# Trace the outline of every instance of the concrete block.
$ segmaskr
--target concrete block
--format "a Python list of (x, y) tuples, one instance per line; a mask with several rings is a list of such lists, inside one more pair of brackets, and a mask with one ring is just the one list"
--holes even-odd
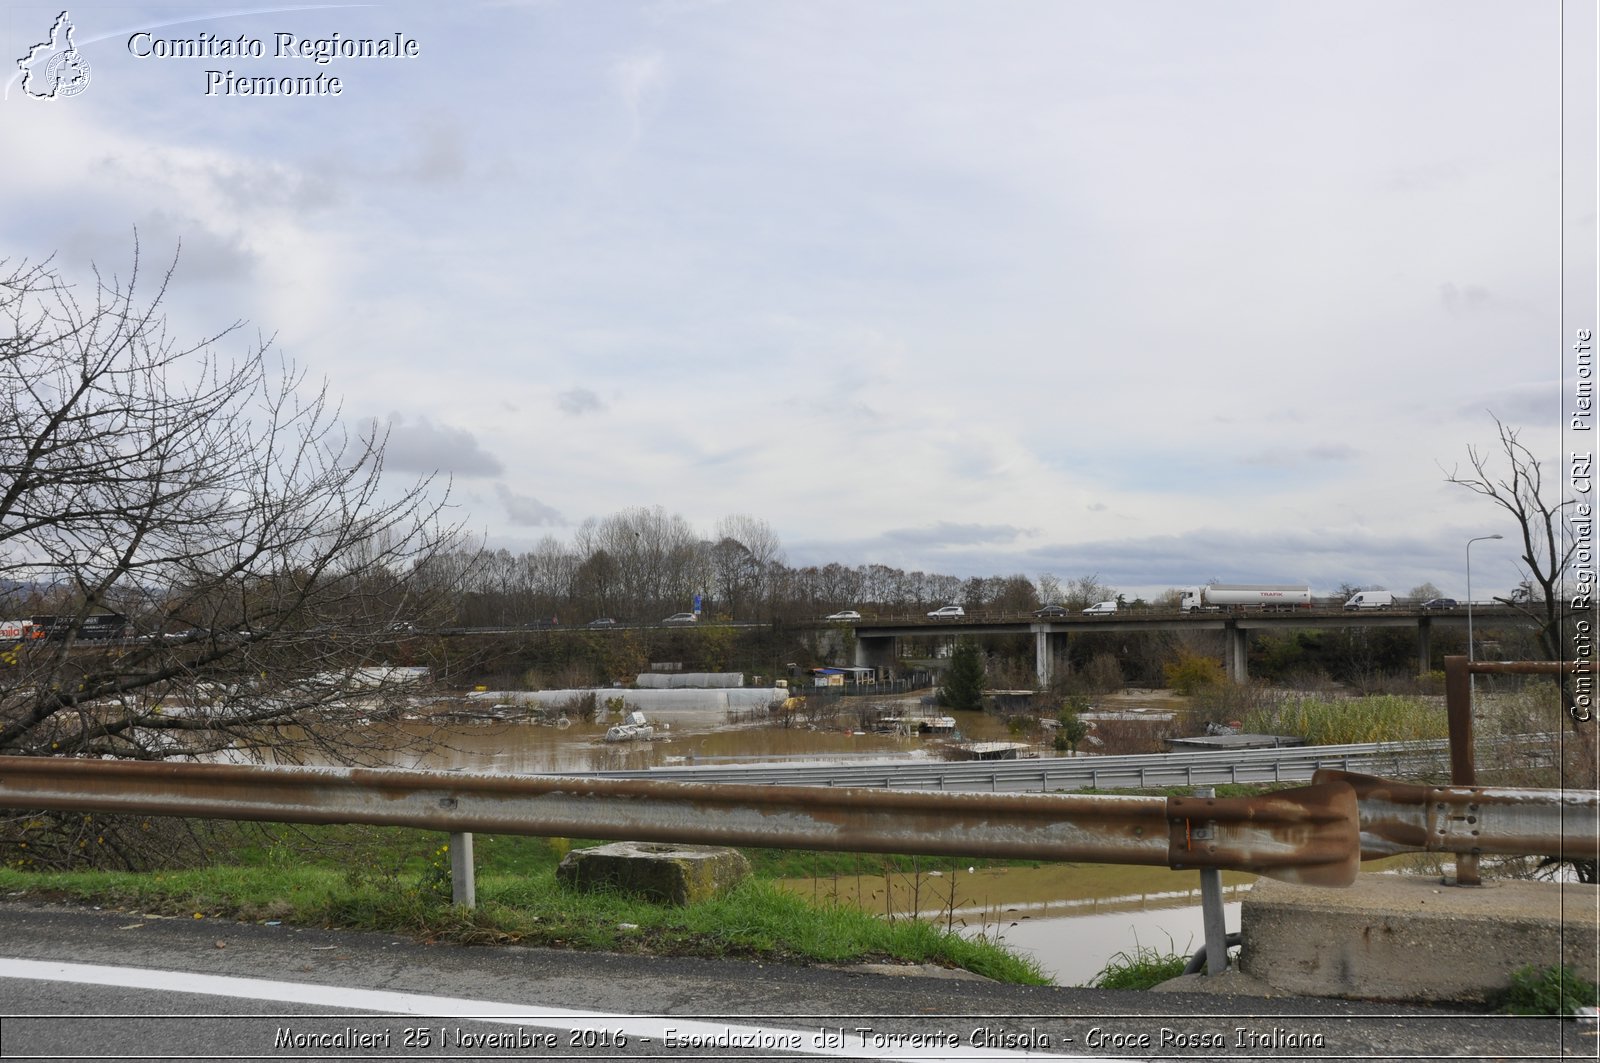
[(1349, 889), (1326, 889), (1259, 879), (1241, 904), (1241, 971), (1283, 993), (1400, 1002), (1485, 1002), (1509, 986), (1511, 972), (1523, 966), (1567, 966), (1590, 981), (1597, 981), (1597, 890), (1591, 885), (1513, 880), (1490, 881), (1485, 887), (1453, 887), (1433, 877), (1363, 873)]
[(749, 863), (740, 851), (724, 847), (662, 843), (618, 842), (595, 848), (569, 851), (557, 869), (557, 880), (577, 890), (592, 891), (611, 889), (631, 893), (653, 900), (684, 905), (716, 897), (749, 875)]

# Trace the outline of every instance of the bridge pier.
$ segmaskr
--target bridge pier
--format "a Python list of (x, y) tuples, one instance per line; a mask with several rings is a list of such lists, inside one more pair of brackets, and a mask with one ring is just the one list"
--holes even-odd
[(1043, 688), (1048, 688), (1053, 679), (1058, 661), (1064, 674), (1071, 669), (1067, 657), (1068, 636), (1066, 632), (1052, 632), (1047, 625), (1036, 625), (1034, 630), (1035, 642), (1035, 670), (1039, 686)]
[(893, 670), (896, 660), (896, 640), (894, 636), (875, 636), (866, 634), (857, 629), (853, 662), (855, 667), (871, 667), (877, 670), (877, 675), (881, 676)]
[(1247, 651), (1248, 630), (1231, 619), (1224, 626), (1224, 665), (1226, 673), (1233, 683), (1242, 684), (1248, 683)]
[(1418, 675), (1424, 675), (1431, 671), (1431, 627), (1430, 618), (1425, 616), (1418, 619)]

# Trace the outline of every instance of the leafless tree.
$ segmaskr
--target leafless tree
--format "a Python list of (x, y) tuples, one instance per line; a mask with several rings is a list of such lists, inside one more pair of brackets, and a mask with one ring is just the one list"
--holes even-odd
[[(50, 614), (55, 620), (0, 648), (0, 753), (150, 758), (215, 754), (234, 746), (270, 747), (276, 759), (368, 760), (373, 730), (356, 722), (395, 709), (407, 691), (394, 681), (395, 630), (428, 617), (432, 596), (455, 589), (436, 580), (427, 591), (410, 576), (454, 537), (441, 520), (444, 502), (426, 481), (398, 487), (383, 475), (384, 438), (375, 432), (350, 435), (328, 393), (274, 355), (269, 340), (240, 344), (241, 325), (187, 344), (169, 335), (163, 305), (177, 260), (150, 284), (135, 249), (127, 278), (100, 274), (76, 287), (52, 261), (0, 265), (0, 617)], [(109, 630), (93, 618), (127, 617)]]
[(1567, 616), (1562, 593), (1564, 577), (1576, 550), (1576, 538), (1565, 534), (1563, 512), (1572, 505), (1571, 501), (1552, 502), (1545, 497), (1542, 463), (1520, 439), (1518, 431), (1495, 418), (1500, 444), (1498, 456), (1504, 460), (1504, 472), (1493, 469), (1494, 456), (1475, 447), (1468, 446), (1468, 472), (1454, 469), (1446, 479), (1491, 500), (1512, 518), (1516, 527), (1511, 539), (1519, 545), (1526, 586), (1534, 589), (1532, 594), (1496, 598), (1538, 623), (1537, 638), (1544, 659), (1558, 660), (1562, 658), (1561, 621)]
[[(1535, 623), (1537, 648), (1545, 660), (1569, 660), (1567, 635), (1576, 615), (1565, 593), (1568, 573), (1581, 540), (1568, 525), (1567, 513), (1577, 500), (1552, 501), (1547, 497), (1541, 460), (1520, 440), (1518, 430), (1495, 418), (1499, 444), (1497, 454), (1468, 446), (1467, 470), (1453, 469), (1446, 482), (1460, 485), (1491, 501), (1513, 519), (1514, 530), (1510, 538), (1519, 545), (1527, 593), (1495, 599)], [(1575, 726), (1586, 713), (1574, 713), (1574, 695), (1569, 676), (1563, 675), (1561, 685), (1563, 704)]]

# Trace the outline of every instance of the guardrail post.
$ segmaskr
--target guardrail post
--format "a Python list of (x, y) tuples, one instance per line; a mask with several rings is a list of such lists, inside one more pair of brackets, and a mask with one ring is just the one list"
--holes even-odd
[[(1210, 977), (1222, 974), (1228, 967), (1226, 925), (1220, 869), (1207, 866), (1199, 871), (1201, 886), (1201, 902), (1204, 930), (1206, 958), (1206, 975)], [(1214, 787), (1198, 787), (1193, 792), (1196, 798), (1215, 798)], [(1208, 823), (1204, 830), (1210, 832), (1215, 830), (1214, 824)]]
[(450, 834), (449, 844), (451, 867), (452, 901), (456, 906), (475, 907), (475, 874), (473, 852), (473, 834), (466, 832)]
[[(1445, 688), (1452, 784), (1456, 786), (1476, 786), (1472, 708), (1471, 660), (1458, 655), (1445, 657)], [(1478, 853), (1457, 853), (1455, 886), (1481, 886)]]

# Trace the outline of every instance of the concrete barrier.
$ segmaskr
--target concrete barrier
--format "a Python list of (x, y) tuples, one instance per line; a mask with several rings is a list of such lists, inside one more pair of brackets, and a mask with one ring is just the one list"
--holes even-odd
[(564, 857), (557, 871), (557, 879), (573, 888), (588, 891), (612, 889), (671, 904), (683, 905), (713, 898), (749, 876), (749, 863), (740, 851), (726, 847), (665, 843), (618, 842), (589, 849), (573, 850)]
[(1590, 981), (1597, 981), (1597, 887), (1592, 885), (1501, 879), (1479, 887), (1454, 887), (1431, 877), (1371, 873), (1360, 875), (1355, 885), (1345, 890), (1318, 889), (1261, 878), (1241, 903), (1241, 973), (1281, 993), (1401, 1002), (1482, 1002), (1491, 1000), (1510, 985), (1510, 973), (1523, 966), (1567, 966)]

